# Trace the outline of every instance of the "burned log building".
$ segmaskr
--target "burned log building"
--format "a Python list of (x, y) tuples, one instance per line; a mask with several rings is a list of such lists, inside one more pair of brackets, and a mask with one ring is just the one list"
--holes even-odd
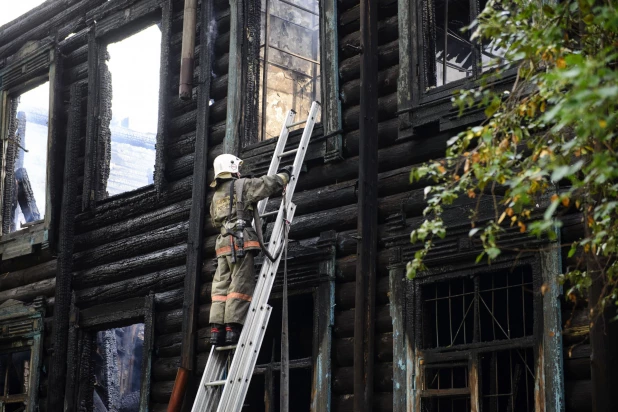
[[(460, 31), (484, 6), (484, 0), (201, 0), (187, 33), (185, 0), (48, 0), (0, 29), (0, 134), (2, 142), (0, 269), (0, 411), (166, 411), (179, 366), (199, 377), (208, 355), (210, 286), (214, 270), (214, 243), (217, 233), (208, 219), (212, 159), (222, 153), (233, 153), (245, 160), (244, 174), (264, 174), (286, 111), (294, 108), (302, 118), (313, 100), (321, 101), (322, 111), (295, 194), (296, 211), (289, 248), (291, 408), (296, 411), (592, 411), (587, 312), (584, 307), (565, 303), (555, 278), (570, 261), (555, 248), (504, 256), (492, 265), (474, 264), (479, 246), (468, 239), (469, 224), (463, 218), (470, 206), (463, 201), (448, 212), (449, 234), (434, 250), (428, 271), (412, 281), (405, 279), (405, 265), (418, 247), (409, 243), (409, 232), (422, 221), (423, 185), (408, 183), (411, 166), (442, 156), (449, 136), (482, 120), (483, 113), (468, 111), (460, 117), (450, 104), (452, 91), (472, 85), (498, 51), (470, 42)], [(277, 282), (271, 299), (274, 311), (245, 404), (249, 411), (277, 411), (280, 364), (281, 281)], [(141, 130), (131, 129), (113, 96), (145, 95), (154, 91), (155, 120)], [(145, 42), (123, 57), (110, 47), (152, 28), (157, 37), (155, 60), (137, 57)], [(182, 38), (194, 34), (195, 45), (184, 58), (190, 92), (179, 98)], [(19, 111), (28, 93), (42, 87), (37, 98), (47, 112)], [(120, 84), (112, 62), (125, 58), (134, 80)], [(576, 218), (563, 227), (563, 243), (580, 233)], [(516, 230), (507, 236), (513, 248), (531, 241)], [(480, 206), (488, 220), (493, 214), (491, 202)], [(505, 77), (495, 86), (507, 88), (514, 79)], [(294, 130), (289, 143), (298, 142), (301, 130)], [(40, 150), (43, 161), (27, 161)], [(146, 73), (157, 62), (154, 78)], [(152, 81), (139, 89), (136, 81)]]

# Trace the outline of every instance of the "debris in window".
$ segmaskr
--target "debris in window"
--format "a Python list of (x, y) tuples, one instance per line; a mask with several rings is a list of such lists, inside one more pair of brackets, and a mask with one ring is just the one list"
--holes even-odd
[(111, 196), (133, 190), (153, 183), (153, 177), (156, 153), (155, 148), (158, 118), (161, 31), (156, 24), (119, 42), (108, 45), (107, 50), (109, 54), (108, 68), (111, 74), (112, 96), (111, 108), (112, 115), (109, 127), (111, 132), (111, 156), (109, 177), (107, 181), (107, 192)]
[(30, 382), (30, 370), (31, 354), (30, 350), (8, 353), (0, 355), (0, 387), (2, 391), (1, 395), (5, 402), (10, 399), (11, 395), (19, 395), (28, 393)]
[(135, 324), (128, 327), (116, 328), (98, 332), (96, 336), (96, 350), (93, 355), (95, 380), (93, 398), (95, 412), (107, 412), (111, 411), (126, 412), (139, 412), (140, 389), (144, 335), (144, 324)]
[(7, 167), (11, 167), (12, 173), (7, 172), (5, 183), (5, 222), (4, 233), (17, 231), (31, 223), (43, 219), (45, 215), (47, 180), (47, 160), (49, 105), (49, 81), (16, 98), (17, 106), (14, 127), (9, 127), (9, 141), (7, 149), (6, 161)]

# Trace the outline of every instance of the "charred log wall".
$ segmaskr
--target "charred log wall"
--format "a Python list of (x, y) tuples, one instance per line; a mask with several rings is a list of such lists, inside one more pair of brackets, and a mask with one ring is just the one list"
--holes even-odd
[[(156, 314), (151, 393), (152, 411), (165, 410), (180, 361), (183, 294), (196, 135), (197, 103), (197, 85), (193, 90), (193, 99), (184, 102), (177, 98), (184, 1), (173, 0), (172, 31), (168, 46), (169, 82), (161, 85), (168, 93), (169, 117), (164, 170), (166, 184), (159, 194), (148, 188), (105, 200), (92, 211), (78, 215), (75, 222), (74, 253), (72, 279), (77, 307), (84, 309), (103, 303), (117, 302), (155, 292)], [(337, 232), (336, 309), (332, 358), (333, 368), (333, 411), (353, 410), (353, 340), (356, 252), (356, 228), (360, 98), (360, 20), (359, 1), (339, 0), (338, 5), (339, 41), (339, 69), (343, 122), (343, 161), (325, 163), (318, 155), (309, 160), (307, 172), (301, 175), (294, 200), (298, 207), (290, 238), (295, 240), (298, 254), (317, 246), (319, 234), (329, 229)], [(397, 1), (379, 0), (378, 49), (379, 128), (378, 132), (379, 204), (379, 255), (377, 271), (374, 401), (375, 410), (392, 410), (393, 344), (392, 321), (389, 311), (388, 250), (382, 241), (388, 234), (387, 219), (395, 214), (408, 219), (421, 217), (424, 206), (422, 188), (409, 186), (409, 170), (412, 165), (441, 156), (450, 133), (443, 133), (426, 129), (412, 140), (398, 141), (397, 84), (399, 58)], [(0, 65), (28, 41), (51, 42), (57, 38), (63, 66), (61, 86), (63, 118), (69, 118), (71, 87), (77, 84), (83, 87), (79, 148), (76, 166), (78, 188), (83, 186), (85, 168), (88, 89), (88, 26), (86, 12), (102, 4), (103, 0), (63, 1), (42, 4), (32, 15), (0, 28)], [(48, 371), (57, 262), (49, 251), (41, 250), (37, 255), (1, 263), (0, 303), (8, 299), (30, 301), (41, 294), (48, 298), (44, 363)], [(209, 141), (209, 164), (223, 149), (227, 103), (230, 14), (228, 0), (216, 0), (214, 5), (216, 37), (212, 71)], [(589, 347), (585, 342), (587, 321), (583, 307), (565, 309), (565, 358), (567, 411), (590, 411), (589, 391), (584, 389), (590, 384)], [(207, 220), (204, 229), (204, 256), (201, 280), (197, 354), (198, 373), (204, 368), (207, 354), (208, 320), (216, 232)], [(258, 164), (270, 158), (270, 153), (249, 147), (244, 154), (248, 168), (258, 170)], [(47, 379), (43, 375), (41, 387), (41, 406), (46, 405)], [(199, 31), (206, 29), (198, 25), (196, 62), (201, 52)], [(194, 86), (199, 83), (199, 67), (195, 69)], [(77, 205), (83, 204), (80, 190), (75, 199)], [(273, 199), (268, 208), (274, 208), (278, 199)], [(135, 2), (124, 0), (126, 7)]]

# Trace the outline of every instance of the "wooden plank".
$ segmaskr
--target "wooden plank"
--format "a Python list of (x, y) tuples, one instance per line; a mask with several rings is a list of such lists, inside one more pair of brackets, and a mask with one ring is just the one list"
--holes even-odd
[(108, 329), (114, 327), (124, 326), (142, 321), (144, 316), (144, 297), (138, 297), (123, 301), (106, 303), (88, 308), (80, 311), (79, 324), (80, 328), (95, 328), (99, 330)]
[(167, 163), (167, 143), (169, 136), (169, 126), (171, 97), (169, 83), (172, 76), (170, 65), (170, 42), (172, 34), (172, 17), (173, 9), (172, 0), (167, 0), (162, 3), (161, 20), (161, 44), (160, 67), (158, 112), (158, 120), (156, 140), (156, 153), (154, 179), (154, 183), (157, 194), (161, 194), (166, 184), (166, 174), (165, 167)]
[(404, 293), (405, 271), (405, 264), (400, 258), (389, 267), (389, 284), (390, 312), (393, 324), (393, 411), (400, 412), (406, 411), (408, 387), (407, 383), (406, 356), (407, 358), (406, 344), (405, 321), (405, 297)]

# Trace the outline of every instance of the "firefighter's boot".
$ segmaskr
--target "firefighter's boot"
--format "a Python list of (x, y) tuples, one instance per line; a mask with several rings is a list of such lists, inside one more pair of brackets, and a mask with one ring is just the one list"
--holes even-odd
[(228, 345), (234, 345), (238, 343), (242, 329), (242, 325), (237, 323), (230, 323), (226, 324), (226, 334), (225, 343)]
[(220, 324), (213, 323), (212, 325), (211, 323), (211, 330), (210, 341), (211, 345), (216, 346), (222, 346), (225, 342), (226, 333), (225, 335), (224, 325)]

